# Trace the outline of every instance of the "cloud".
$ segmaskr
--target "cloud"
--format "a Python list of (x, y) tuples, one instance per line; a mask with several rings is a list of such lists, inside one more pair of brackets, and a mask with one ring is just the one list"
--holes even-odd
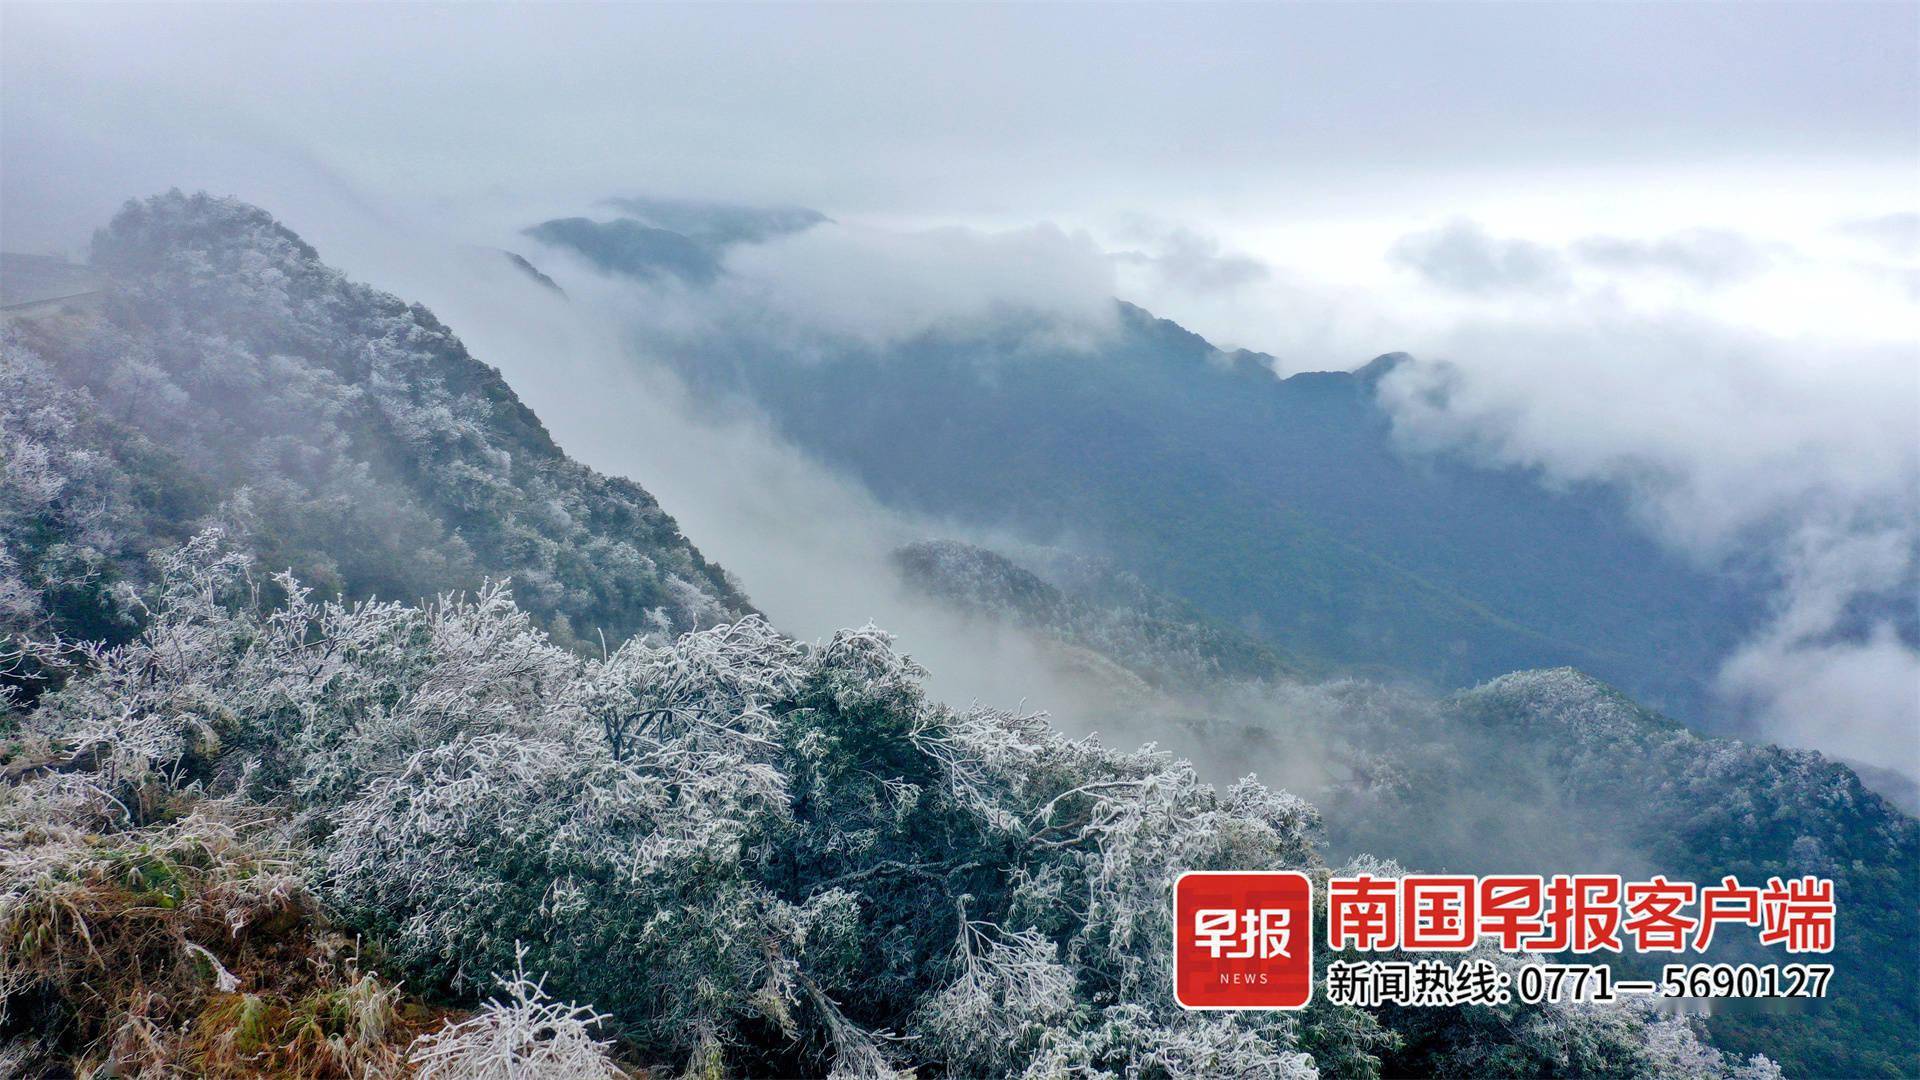
[(1920, 212), (1898, 212), (1871, 217), (1853, 219), (1842, 223), (1835, 229), (1843, 235), (1875, 245), (1889, 255), (1899, 258), (1913, 258), (1920, 255)]
[(621, 187), (739, 200), (793, 199), (849, 215), (941, 215), (946, 221), (1032, 220), (1142, 206), (1188, 220), (1198, 205), (1239, 220), (1455, 214), (1518, 197), (1565, 199), (1573, 185), (1657, 210), (1673, 197), (1675, 173), (1719, 200), (1765, 193), (1781, 208), (1848, 214), (1854, 176), (1871, 173), (1874, 192), (1911, 189), (1920, 18), (1910, 5), (1244, 5), (1207, 11), (1140, 5), (1102, 10), (1046, 5), (877, 6), (500, 5), (390, 8), (347, 5), (10, 5), (0, 41), (9, 244), (51, 240), (46, 207), (16, 198), (39, 184), (51, 139), (98, 142), (96, 170), (60, 176), (91, 204), (79, 220), (98, 222), (121, 198), (177, 183), (261, 196), (228, 169), (226, 139), (285, 142), (328, 162), (354, 184), (406, 205), (557, 196), (579, 210)]
[(1458, 219), (1438, 229), (1409, 234), (1395, 244), (1390, 255), (1395, 262), (1413, 270), (1430, 283), (1444, 289), (1470, 294), (1564, 292), (1571, 283), (1564, 257), (1552, 248), (1525, 240), (1497, 238), (1470, 220)]
[(1753, 277), (1767, 269), (1773, 260), (1767, 249), (1738, 231), (1719, 228), (1693, 228), (1649, 239), (1614, 235), (1591, 235), (1564, 246), (1495, 235), (1476, 221), (1462, 218), (1436, 229), (1410, 233), (1395, 243), (1390, 252), (1391, 261), (1416, 271), (1428, 284), (1466, 295), (1529, 294), (1556, 296), (1573, 290), (1576, 285), (1592, 285), (1597, 270), (1601, 287), (1624, 276), (1654, 274), (1674, 276), (1702, 288), (1714, 288)]
[(1536, 468), (1552, 483), (1608, 483), (1626, 492), (1651, 533), (1710, 567), (1763, 566), (1775, 585), (1770, 616), (1723, 666), (1718, 687), (1727, 706), (1769, 738), (1888, 765), (1920, 777), (1920, 629), (1913, 617), (1916, 553), (1920, 551), (1920, 374), (1906, 345), (1780, 339), (1693, 316), (1654, 317), (1592, 306), (1558, 311), (1553, 319), (1469, 321), (1445, 335), (1437, 351), (1452, 361), (1405, 364), (1383, 380), (1380, 391), (1401, 439), (1421, 450), (1463, 452), (1493, 463)]
[(1850, 535), (1812, 528), (1797, 533), (1785, 561), (1789, 579), (1770, 625), (1728, 660), (1720, 675), (1721, 692), (1754, 710), (1761, 732), (1788, 744), (1816, 747), (1840, 757), (1920, 778), (1920, 653), (1891, 618), (1871, 619), (1864, 633), (1840, 633), (1859, 597), (1897, 597), (1910, 604), (1917, 588), (1914, 535), (1898, 528)]
[[(653, 281), (625, 282), (643, 300), (629, 309), (650, 331), (686, 341), (717, 335), (753, 335), (796, 352), (821, 346), (885, 348), (924, 335), (963, 337), (1015, 324), (1052, 343), (1084, 346), (1101, 339), (1117, 325), (1114, 263), (1083, 233), (1069, 233), (1048, 224), (1000, 231), (968, 228), (894, 229), (822, 220), (801, 231), (724, 246), (709, 278), (657, 275)], [(571, 246), (549, 248), (549, 264), (587, 268)]]
[(851, 337), (879, 347), (931, 332), (962, 333), (1009, 318), (1043, 317), (1068, 336), (1097, 336), (1114, 325), (1114, 275), (1106, 259), (1086, 234), (1070, 234), (1048, 224), (999, 232), (953, 227), (911, 232), (828, 224), (763, 244), (735, 248), (725, 261), (733, 280), (724, 287), (740, 305), (808, 331)]
[(1783, 522), (1858, 513), (1865, 520), (1914, 517), (1919, 379), (1904, 348), (1782, 341), (1686, 316), (1648, 317), (1617, 311), (1561, 314), (1555, 319), (1468, 322), (1445, 334), (1435, 348), (1452, 362), (1411, 364), (1390, 376), (1381, 389), (1402, 437), (1427, 447), (1467, 445), (1504, 463), (1537, 467), (1564, 480), (1616, 482), (1638, 494), (1651, 526), (1681, 548), (1717, 557)]
[(1141, 219), (1127, 229), (1128, 237), (1139, 246), (1114, 253), (1115, 260), (1142, 270), (1154, 279), (1147, 287), (1159, 286), (1196, 294), (1232, 294), (1251, 284), (1269, 279), (1272, 271), (1263, 261), (1243, 253), (1225, 251), (1218, 237), (1183, 226), (1170, 226)]
[(1731, 230), (1700, 228), (1649, 240), (1597, 235), (1576, 242), (1571, 249), (1576, 258), (1590, 265), (1614, 271), (1668, 273), (1688, 278), (1703, 286), (1712, 287), (1748, 278), (1766, 269), (1772, 258), (1748, 237)]

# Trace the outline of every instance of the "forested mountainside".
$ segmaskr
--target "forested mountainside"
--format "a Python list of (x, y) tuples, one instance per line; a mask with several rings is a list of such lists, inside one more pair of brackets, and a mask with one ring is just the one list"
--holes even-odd
[[(1514, 673), (1441, 698), (1349, 679), (1308, 686), (1234, 630), (1192, 622), (1191, 612), (1107, 567), (1059, 552), (1026, 552), (1017, 560), (954, 541), (929, 541), (903, 548), (894, 561), (909, 585), (968, 612), (1025, 627), (1100, 653), (1163, 691), (1163, 699), (1138, 706), (1170, 731), (1182, 727), (1235, 771), (1278, 775), (1321, 807), (1334, 859), (1372, 852), (1420, 869), (1479, 873), (1616, 871), (1698, 881), (1817, 874), (1834, 878), (1846, 924), (1831, 960), (1849, 976), (1825, 1005), (1801, 1015), (1722, 1013), (1708, 1022), (1717, 1044), (1770, 1055), (1795, 1076), (1905, 1076), (1920, 1073), (1920, 972), (1911, 961), (1920, 925), (1920, 823), (1863, 787), (1851, 770), (1816, 753), (1698, 735), (1577, 671), (1562, 669)], [(1761, 962), (1759, 952), (1730, 959)]]
[(1154, 589), (1106, 561), (1056, 549), (1034, 549), (1024, 553), (1038, 573), (997, 552), (955, 541), (931, 540), (905, 545), (890, 556), (894, 568), (908, 585), (950, 605), (1017, 625), (1039, 629), (1073, 645), (1098, 651), (1156, 686), (1200, 688), (1224, 679), (1271, 679), (1309, 674), (1305, 664), (1285, 658), (1251, 636), (1210, 623), (1188, 604)]
[[(1707, 687), (1718, 665), (1761, 615), (1759, 583), (1711, 575), (1664, 550), (1642, 533), (1615, 492), (1597, 489), (1549, 491), (1534, 475), (1402, 450), (1374, 391), (1402, 356), (1384, 356), (1359, 371), (1275, 376), (1269, 356), (1223, 351), (1177, 325), (1121, 303), (1115, 330), (1087, 348), (1065, 346), (1030, 319), (929, 334), (889, 347), (854, 340), (796, 341), (755, 331), (753, 312), (744, 310), (720, 339), (650, 341), (650, 352), (675, 360), (688, 380), (715, 395), (745, 395), (790, 438), (860, 479), (891, 504), (980, 526), (1011, 527), (1035, 542), (1096, 549), (1126, 569), (1302, 662), (1365, 674), (1411, 674), (1446, 689), (1523, 668), (1569, 664), (1593, 672), (1666, 711), (1698, 723), (1709, 714)], [(644, 282), (671, 273), (696, 286), (724, 272), (725, 248), (754, 239), (696, 240), (694, 226), (679, 236), (705, 260), (697, 277), (658, 253), (660, 234), (675, 227), (657, 219), (547, 222), (532, 235)]]
[(758, 208), (679, 200), (632, 197), (607, 200), (621, 215), (603, 222), (581, 217), (549, 220), (527, 229), (526, 234), (542, 242), (576, 251), (601, 270), (643, 279), (674, 278), (690, 284), (709, 284), (722, 273), (724, 252), (732, 245), (757, 242), (803, 230), (828, 220), (822, 213), (802, 208)]
[[(617, 1076), (647, 1068), (706, 1075), (1213, 1077), (1369, 1076), (1418, 1068), (1449, 1074), (1777, 1077), (1768, 1060), (1731, 1058), (1639, 1004), (1439, 1009), (1414, 1017), (1317, 1004), (1301, 1013), (1186, 1013), (1171, 998), (1168, 888), (1179, 869), (1267, 867), (1325, 874), (1319, 813), (1299, 798), (1249, 781), (1218, 791), (1173, 757), (1066, 739), (1036, 717), (931, 702), (920, 669), (871, 627), (799, 644), (750, 614), (680, 635), (638, 634), (586, 654), (541, 626), (588, 625), (562, 589), (538, 617), (497, 584), (424, 602), (331, 598), (393, 553), (398, 574), (560, 570), (585, 587), (611, 562), (608, 592), (642, 629), (679, 629), (743, 601), (693, 555), (644, 495), (566, 463), (527, 412), (424, 311), (342, 281), (266, 214), (232, 202), (174, 195), (129, 208), (102, 237), (100, 261), (116, 280), (107, 320), (17, 326), (4, 343), (11, 381), (36, 396), (4, 422), (10, 610), (5, 649), (65, 671), (61, 686), (7, 699), (0, 799), (0, 1067), (29, 1075)], [(140, 628), (119, 643), (60, 648), (36, 634), (84, 629), (65, 609), (122, 573), (115, 601)], [(409, 550), (368, 546), (351, 508), (307, 520), (292, 511), (352, 495), (413, 521)], [(645, 508), (627, 535), (598, 518), (610, 490)], [(292, 552), (336, 578), (314, 590), (267, 557)], [(645, 545), (647, 576), (621, 577), (618, 544)], [(692, 613), (670, 607), (675, 577), (712, 603)], [(599, 552), (578, 565), (540, 559), (578, 544)], [(560, 498), (565, 518), (539, 518), (532, 491)], [(165, 404), (150, 433), (132, 405)], [(245, 415), (256, 400), (288, 437)], [(219, 469), (218, 448), (254, 459)], [(151, 572), (123, 567), (145, 548)], [(96, 548), (88, 536), (141, 538)]]
[(568, 458), (494, 370), (469, 356), (457, 337), (423, 308), (345, 279), (264, 211), (230, 200), (173, 194), (129, 206), (95, 240), (94, 267), (107, 278), (101, 313), (15, 321), (5, 329), (0, 418), (8, 440), (8, 480), (0, 503), (0, 631), (123, 641), (138, 622), (117, 587), (142, 581), (151, 551), (178, 545), (199, 528), (218, 522), (268, 570), (290, 569), (320, 593), (412, 601), (511, 577), (516, 599), (562, 642), (618, 642), (638, 632), (672, 633), (734, 620), (750, 609), (722, 571), (704, 560), (647, 492), (628, 480), (600, 475)]

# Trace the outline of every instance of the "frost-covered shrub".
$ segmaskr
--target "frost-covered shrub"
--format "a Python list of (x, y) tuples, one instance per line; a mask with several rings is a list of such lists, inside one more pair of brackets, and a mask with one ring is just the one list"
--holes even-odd
[(764, 619), (752, 617), (664, 645), (649, 644), (645, 639), (630, 639), (603, 662), (589, 666), (560, 699), (563, 707), (577, 711), (583, 722), (599, 728), (616, 760), (688, 735), (697, 744), (711, 744), (716, 734), (728, 739), (750, 738), (748, 714), (765, 710), (771, 703), (792, 697), (802, 673), (800, 648), (774, 631)]
[(490, 999), (476, 1015), (453, 1022), (416, 1040), (407, 1054), (419, 1080), (619, 1080), (627, 1075), (609, 1058), (609, 1042), (592, 1036), (606, 1018), (587, 1007), (556, 1001), (547, 996), (542, 981), (532, 978), (518, 961), (512, 977), (495, 977), (505, 996)]
[(731, 1035), (745, 1016), (781, 1023), (806, 1002), (789, 968), (806, 947), (830, 945), (843, 918), (844, 894), (819, 889), (789, 901), (767, 886), (773, 841), (789, 830), (790, 801), (769, 706), (791, 692), (799, 671), (795, 647), (757, 622), (688, 635), (669, 649), (632, 644), (559, 688), (544, 731), (484, 734), (417, 752), (402, 772), (375, 781), (362, 797), (344, 807), (326, 846), (326, 889), (339, 905), (382, 933), (399, 960), (431, 982), (470, 986), (475, 972), (504, 966), (514, 939), (528, 941), (532, 961), (563, 989), (616, 1012), (619, 1031), (660, 1053), (693, 1054), (702, 1041)]
[(965, 918), (964, 909), (954, 951), (955, 978), (926, 999), (913, 1021), (925, 1040), (923, 1054), (956, 1072), (971, 1075), (1004, 1075), (1014, 1071), (1044, 1042), (1050, 1030), (1064, 1025), (1075, 1009), (1073, 976), (1058, 960), (1056, 945), (1035, 930), (1008, 933), (990, 924)]
[(282, 579), (292, 599), (269, 620), (281, 645), (267, 672), (270, 695), (260, 703), (271, 720), (257, 743), (261, 762), (274, 766), (262, 781), (279, 779), (326, 824), (334, 806), (357, 796), (371, 783), (405, 769), (412, 755), (462, 737), (501, 732), (530, 734), (539, 729), (552, 693), (571, 682), (579, 665), (572, 655), (552, 645), (497, 582), (482, 587), (475, 595), (446, 595), (427, 605), (312, 603), (296, 583)]
[(512, 963), (516, 938), (529, 942), (529, 962), (549, 973), (557, 988), (617, 1012), (625, 1032), (653, 1047), (687, 1052), (693, 1025), (729, 1023), (767, 979), (782, 945), (805, 933), (811, 912), (781, 902), (746, 874), (747, 842), (785, 810), (785, 794), (775, 773), (737, 760), (727, 767), (673, 771), (609, 757), (600, 746), (492, 733), (418, 753), (405, 772), (381, 780), (347, 809), (326, 847), (326, 894), (346, 913), (381, 936), (397, 960), (422, 980), (470, 990), (485, 973)]
[(55, 698), (33, 718), (36, 728), (59, 731), (76, 753), (95, 760), (97, 776), (112, 788), (133, 789), (159, 779), (174, 783), (215, 760), (234, 724), (229, 675), (243, 662), (256, 627), (249, 614), (231, 609), (242, 584), (247, 560), (223, 546), (222, 535), (216, 529), (197, 536), (181, 549), (157, 555), (159, 583), (152, 606), (133, 601), (153, 616), (145, 632), (120, 648), (93, 650), (91, 676)]
[(323, 807), (356, 794), (375, 777), (398, 770), (412, 752), (465, 733), (512, 729), (540, 717), (550, 680), (569, 680), (576, 659), (549, 644), (497, 584), (472, 597), (448, 596), (422, 608), (388, 603), (315, 603), (307, 590), (283, 574), (274, 583), (288, 599), (278, 607), (266, 607), (245, 559), (214, 528), (156, 559), (158, 584), (142, 634), (121, 647), (93, 651), (91, 676), (49, 700), (33, 719), (35, 729), (58, 733), (76, 755), (96, 761), (97, 774), (110, 785), (248, 783), (256, 795), (294, 794), (304, 803)]
[(1186, 1014), (1158, 1017), (1154, 1010), (1130, 1003), (1105, 1007), (1088, 1023), (1050, 1032), (1045, 1046), (1021, 1074), (1029, 1080), (1080, 1077), (1120, 1080), (1204, 1080), (1211, 1077), (1228, 1077), (1240, 1080), (1310, 1080), (1320, 1075), (1311, 1056), (1293, 1049), (1294, 1025), (1271, 1014)]
[(1730, 1060), (1728, 1055), (1702, 1041), (1692, 1024), (1683, 1019), (1676, 1018), (1652, 1023), (1646, 1030), (1644, 1043), (1653, 1074), (1670, 1080), (1781, 1080), (1783, 1073), (1778, 1065), (1761, 1055), (1751, 1055), (1744, 1061)]

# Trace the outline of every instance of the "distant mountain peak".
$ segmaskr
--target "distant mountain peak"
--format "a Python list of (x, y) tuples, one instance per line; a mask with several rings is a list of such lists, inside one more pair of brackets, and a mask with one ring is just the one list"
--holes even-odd
[(513, 266), (546, 288), (563, 296), (565, 292), (554, 280), (523, 256), (511, 251), (502, 252)]
[(757, 207), (715, 202), (644, 197), (614, 197), (602, 201), (622, 213), (609, 221), (578, 216), (553, 219), (523, 230), (526, 234), (546, 244), (573, 251), (604, 272), (647, 281), (674, 279), (696, 286), (708, 285), (721, 274), (723, 256), (735, 245), (760, 243), (801, 231), (831, 220), (818, 211), (797, 207)]
[(724, 245), (745, 242), (760, 242), (777, 236), (800, 231), (833, 220), (819, 211), (797, 206), (757, 206), (716, 201), (635, 196), (607, 198), (604, 203), (621, 211), (624, 215), (649, 226), (674, 232), (703, 243)]
[(1380, 355), (1358, 369), (1354, 373), (1357, 377), (1371, 386), (1378, 383), (1384, 377), (1405, 364), (1413, 362), (1413, 357), (1408, 353), (1401, 351), (1395, 351)]
[(720, 275), (720, 249), (677, 232), (648, 225), (629, 217), (597, 222), (584, 216), (549, 220), (525, 230), (526, 235), (547, 244), (575, 252), (601, 271), (646, 281), (674, 278), (693, 285), (706, 285)]

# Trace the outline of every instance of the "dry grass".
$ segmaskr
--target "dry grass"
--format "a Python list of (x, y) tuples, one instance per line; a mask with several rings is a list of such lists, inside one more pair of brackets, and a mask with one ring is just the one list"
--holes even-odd
[(206, 1076), (377, 1077), (405, 1074), (405, 1046), (445, 1017), (443, 1012), (402, 1004), (398, 990), (360, 971), (354, 942), (327, 928), (297, 875), (295, 858), (272, 821), (239, 819), (229, 804), (201, 800), (172, 821), (115, 830), (116, 803), (72, 778), (51, 778), (0, 791), (0, 990), (0, 1032), (13, 1040), (5, 1053), (27, 1071), (116, 1076)]

